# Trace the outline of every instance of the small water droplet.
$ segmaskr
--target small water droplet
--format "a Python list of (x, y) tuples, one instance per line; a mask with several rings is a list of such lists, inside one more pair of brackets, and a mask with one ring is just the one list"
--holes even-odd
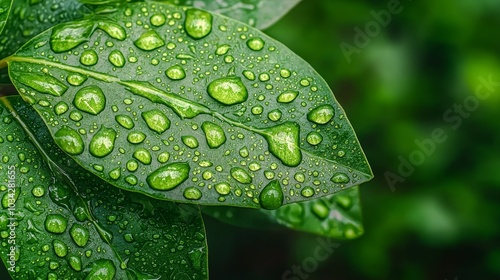
[(146, 123), (150, 129), (160, 134), (164, 132), (168, 129), (170, 128), (170, 121), (166, 115), (158, 109), (154, 109), (154, 110), (144, 112), (141, 114)]
[(206, 36), (211, 32), (212, 28), (212, 16), (210, 13), (196, 9), (188, 9), (186, 13), (185, 25), (184, 26), (187, 34), (191, 37), (195, 39), (200, 39)]
[(313, 188), (309, 187), (304, 187), (301, 192), (301, 195), (307, 198), (308, 198), (314, 195), (314, 193), (315, 193)]
[(71, 228), (70, 230), (70, 234), (74, 242), (80, 247), (84, 247), (87, 243), (89, 239), (90, 235), (88, 230), (82, 226), (78, 224), (74, 224)]
[(68, 248), (66, 244), (63, 242), (59, 240), (55, 239), (52, 243), (53, 244), (53, 248), (56, 255), (61, 258), (66, 256), (68, 252)]
[(33, 186), (32, 192), (33, 196), (38, 197), (42, 197), (45, 193), (45, 188), (42, 186), (35, 186), (34, 188)]
[(138, 168), (139, 166), (137, 161), (135, 160), (128, 160), (126, 164), (127, 170), (131, 172), (135, 172)]
[(311, 111), (307, 114), (307, 119), (312, 122), (319, 124), (325, 124), (329, 122), (334, 116), (334, 109), (331, 105), (327, 104), (323, 105), (321, 105), (317, 107)]
[(90, 270), (85, 279), (89, 279), (111, 280), (115, 279), (116, 269), (112, 261), (104, 259), (100, 259), (88, 265), (84, 270)]
[(152, 160), (151, 154), (150, 153), (147, 149), (143, 148), (138, 148), (140, 149), (135, 150), (133, 156), (136, 159), (142, 163), (146, 165), (147, 165), (151, 164)]
[(185, 78), (186, 76), (185, 71), (182, 66), (178, 65), (173, 65), (175, 66), (172, 66), (165, 71), (166, 76), (170, 79), (173, 80), (181, 80)]
[(111, 170), (108, 174), (110, 178), (114, 180), (118, 180), (120, 178), (121, 174), (121, 170), (120, 168), (116, 168), (112, 170)]
[(198, 147), (199, 146), (199, 142), (198, 141), (195, 137), (191, 136), (182, 136), (181, 139), (184, 144), (188, 147), (192, 149), (194, 149)]
[(346, 174), (342, 173), (339, 172), (339, 173), (334, 174), (331, 179), (331, 181), (335, 183), (339, 183), (344, 184), (349, 182), (350, 180), (348, 176)]
[(259, 170), (261, 169), (261, 165), (257, 162), (251, 162), (248, 167), (249, 169), (250, 170), (254, 172)]
[(259, 198), (261, 207), (268, 210), (273, 210), (279, 208), (283, 203), (284, 197), (280, 183), (276, 180), (273, 180), (265, 186), (263, 190), (261, 192)]
[(167, 152), (163, 152), (158, 155), (158, 162), (162, 163), (166, 163), (169, 159), (170, 158), (170, 154)]
[(252, 107), (251, 112), (253, 113), (251, 114), (258, 115), (262, 114), (263, 110), (263, 107), (259, 105)]
[(257, 37), (253, 38), (252, 38), (247, 41), (247, 45), (251, 50), (255, 51), (259, 51), (263, 49), (265, 44), (263, 40), (261, 38)]
[(129, 133), (127, 137), (127, 141), (131, 143), (132, 144), (139, 144), (143, 142), (145, 140), (146, 136), (144, 133), (137, 131), (133, 131)]
[(156, 27), (162, 26), (166, 21), (166, 17), (162, 14), (154, 14), (150, 19), (151, 25), (155, 26)]
[(207, 143), (210, 148), (217, 148), (219, 147), (226, 142), (226, 138), (224, 130), (218, 125), (214, 123), (206, 121), (202, 125), (202, 129), (204, 132), (206, 137)]
[(82, 52), (80, 59), (80, 63), (86, 66), (92, 66), (98, 63), (98, 56), (96, 52), (93, 50), (86, 50)]
[(48, 232), (57, 234), (64, 233), (66, 229), (67, 225), (67, 220), (62, 215), (58, 214), (48, 214), (45, 220), (45, 228)]
[(252, 182), (252, 178), (244, 169), (237, 167), (232, 167), (230, 171), (232, 177), (237, 181), (243, 184), (249, 184)]
[(229, 52), (230, 46), (230, 45), (225, 44), (220, 46), (219, 46), (216, 51), (216, 55), (223, 55), (227, 54), (228, 50)]
[(298, 95), (298, 92), (296, 91), (287, 91), (282, 93), (277, 97), (277, 101), (281, 103), (289, 103), (295, 100)]
[(247, 147), (244, 147), (240, 149), (239, 152), (240, 156), (244, 158), (248, 157), (249, 155), (249, 151)]
[(231, 191), (231, 186), (227, 183), (223, 182), (225, 183), (219, 183), (215, 185), (215, 190), (221, 195), (228, 195)]
[(127, 129), (132, 129), (135, 125), (131, 117), (130, 117), (126, 115), (116, 115), (115, 118), (116, 122), (120, 124), (123, 127)]
[(186, 199), (191, 200), (199, 200), (202, 196), (202, 192), (198, 189), (195, 187), (190, 187), (185, 189), (183, 195)]
[(129, 176), (125, 177), (125, 181), (129, 184), (133, 186), (137, 185), (138, 181), (137, 177), (133, 175), (127, 175)]
[(249, 70), (245, 70), (244, 72), (243, 70), (243, 74), (248, 80), (253, 81), (256, 79), (256, 75), (251, 71)]
[(69, 75), (68, 76), (66, 79), (68, 83), (74, 86), (79, 86), (83, 84), (88, 78), (88, 77), (77, 73), (73, 73)]
[(314, 146), (315, 146), (321, 143), (323, 139), (323, 137), (317, 132), (311, 132), (307, 135), (306, 139), (308, 143)]
[(282, 115), (282, 113), (279, 109), (275, 109), (273, 110), (268, 113), (268, 117), (270, 120), (275, 122), (280, 120)]
[(156, 49), (165, 45), (165, 42), (158, 33), (154, 30), (150, 30), (142, 34), (135, 42), (134, 40), (134, 45), (141, 49), (146, 51), (150, 51)]
[(120, 50), (114, 50), (109, 54), (108, 58), (109, 62), (116, 67), (122, 68), (125, 64), (125, 58), (123, 54)]
[(170, 190), (175, 188), (181, 184), (189, 178), (190, 167), (188, 163), (182, 162), (178, 162), (172, 163), (159, 168), (147, 177), (147, 181), (150, 187), (156, 190)]
[(301, 80), (300, 83), (303, 87), (308, 87), (310, 85), (310, 81), (309, 80), (304, 78), (304, 79)]
[(106, 99), (101, 89), (94, 85), (92, 85), (81, 89), (76, 93), (74, 98), (73, 103), (75, 107), (82, 111), (90, 114), (97, 115), (105, 109)]
[(82, 265), (81, 258), (77, 256), (71, 256), (70, 258), (69, 256), (68, 262), (71, 268), (76, 271), (81, 271), (82, 267)]
[(122, 41), (126, 39), (126, 33), (125, 29), (121, 26), (113, 22), (103, 21), (99, 22), (98, 23), (98, 28), (106, 32), (111, 38), (116, 39)]
[(280, 76), (284, 78), (287, 78), (291, 76), (291, 74), (290, 70), (286, 69), (281, 69), (280, 72)]
[(54, 108), (54, 113), (57, 115), (61, 115), (67, 112), (69, 108), (69, 107), (65, 102), (61, 101), (55, 105)]
[(232, 105), (240, 103), (246, 101), (248, 97), (248, 93), (247, 89), (239, 77), (228, 77), (224, 78), (220, 78), (215, 80), (210, 83), (207, 90), (209, 95), (216, 100), (223, 104), (228, 105)]
[(94, 135), (90, 143), (89, 148), (91, 154), (95, 157), (101, 158), (107, 156), (113, 151), (116, 137), (118, 133), (113, 129), (102, 126), (100, 130)]
[(298, 124), (294, 122), (285, 122), (285, 123), (272, 127), (264, 129), (262, 135), (265, 138), (269, 145), (269, 151), (280, 160), (284, 164), (291, 167), (294, 167), (300, 164), (302, 160), (302, 156), (301, 151), (299, 146), (299, 142), (300, 136), (299, 137), (300, 128)]
[(54, 134), (54, 140), (60, 147), (63, 151), (71, 155), (77, 155), (81, 154), (84, 150), (84, 144), (80, 134), (76, 131), (66, 126), (65, 125)]

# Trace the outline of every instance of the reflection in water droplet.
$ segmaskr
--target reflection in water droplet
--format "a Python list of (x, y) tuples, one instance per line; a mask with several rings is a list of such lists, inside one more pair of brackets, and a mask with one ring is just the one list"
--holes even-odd
[(146, 51), (150, 51), (156, 49), (165, 45), (165, 42), (158, 33), (154, 30), (150, 30), (142, 34), (135, 42), (134, 40), (134, 45), (141, 49)]
[(281, 103), (289, 103), (295, 100), (295, 99), (298, 95), (298, 92), (296, 91), (287, 91), (282, 93), (277, 97), (277, 101)]
[(162, 163), (166, 163), (169, 159), (170, 158), (170, 154), (168, 152), (164, 152), (159, 154), (157, 159), (158, 161), (158, 162)]
[(268, 210), (273, 210), (279, 208), (283, 204), (284, 196), (279, 181), (275, 180), (273, 180), (265, 186), (263, 190), (261, 192), (259, 198), (261, 207)]
[(173, 80), (181, 80), (185, 78), (186, 77), (185, 70), (179, 65), (175, 65), (173, 66), (172, 66), (165, 71), (166, 76), (170, 79)]
[(255, 51), (259, 51), (263, 49), (265, 44), (263, 40), (261, 38), (257, 37), (256, 38), (252, 38), (247, 41), (247, 45), (251, 50)]
[(59, 234), (65, 232), (67, 225), (67, 220), (62, 215), (58, 214), (48, 214), (45, 220), (45, 228), (48, 232), (53, 233)]
[(237, 167), (232, 167), (230, 171), (232, 177), (237, 181), (243, 184), (248, 184), (252, 182), (252, 178), (244, 169)]
[(92, 66), (98, 63), (98, 56), (96, 52), (93, 50), (86, 50), (82, 52), (80, 59), (80, 63), (86, 66)]
[(80, 247), (84, 247), (87, 243), (89, 239), (90, 235), (88, 230), (82, 226), (78, 224), (74, 224), (71, 228), (70, 230), (70, 234), (74, 242)]
[(291, 167), (294, 167), (300, 164), (302, 160), (302, 156), (301, 151), (299, 146), (299, 142), (300, 136), (299, 137), (300, 128), (298, 124), (294, 122), (285, 122), (285, 123), (269, 128), (263, 129), (262, 136), (265, 138), (269, 145), (269, 151), (280, 160), (284, 164)]
[(186, 18), (184, 27), (187, 34), (191, 37), (195, 39), (200, 39), (206, 36), (211, 32), (212, 28), (212, 16), (210, 13), (196, 9), (190, 9), (186, 11)]
[(312, 122), (319, 124), (325, 124), (329, 122), (334, 116), (334, 109), (331, 105), (327, 104), (323, 105), (321, 105), (317, 107), (311, 111), (307, 114), (307, 119)]
[(173, 189), (183, 183), (187, 179), (189, 178), (190, 167), (188, 163), (182, 162), (168, 164), (158, 169), (152, 173), (147, 177), (147, 181), (150, 187), (156, 190), (169, 190)]
[(107, 156), (113, 151), (116, 137), (118, 133), (113, 129), (102, 126), (100, 130), (94, 135), (90, 143), (89, 148), (90, 153), (95, 157), (101, 158)]
[(207, 143), (210, 148), (217, 148), (224, 144), (226, 140), (226, 138), (224, 130), (218, 125), (214, 123), (206, 121), (202, 125), (202, 130), (204, 131), (206, 138)]
[(308, 198), (314, 195), (314, 189), (310, 187), (304, 187), (301, 192), (301, 195), (307, 198)]
[(120, 50), (115, 50), (111, 52), (110, 53), (108, 57), (109, 62), (116, 67), (122, 68), (125, 64), (125, 58), (123, 54)]
[(140, 149), (135, 150), (133, 156), (136, 159), (142, 163), (146, 165), (147, 165), (151, 164), (152, 160), (151, 154), (150, 153), (147, 149), (143, 148), (138, 148)]
[(154, 110), (147, 111), (142, 113), (142, 118), (143, 118), (150, 129), (160, 134), (166, 131), (170, 126), (170, 121), (166, 115), (158, 109), (154, 109)]
[(314, 146), (315, 146), (321, 143), (323, 139), (321, 135), (317, 132), (311, 132), (307, 135), (306, 139), (308, 143)]
[(97, 115), (104, 110), (106, 103), (106, 99), (101, 89), (95, 85), (91, 85), (81, 89), (76, 93), (74, 98), (73, 103), (75, 107), (84, 112), (91, 113), (89, 114)]
[(60, 240), (54, 239), (53, 243), (52, 241), (54, 251), (57, 256), (60, 257), (64, 257), (66, 256), (68, 252), (68, 248), (66, 244)]
[(228, 77), (224, 78), (220, 78), (215, 80), (210, 83), (207, 90), (209, 95), (216, 100), (223, 104), (228, 105), (232, 105), (236, 104), (241, 103), (247, 100), (248, 96), (247, 89), (239, 77)]
[(342, 173), (339, 172), (339, 173), (334, 174), (331, 179), (331, 181), (335, 183), (339, 183), (344, 184), (349, 182), (350, 180), (348, 176), (346, 174)]
[(135, 125), (131, 117), (130, 117), (126, 115), (116, 115), (115, 118), (116, 122), (120, 124), (123, 127), (127, 129), (132, 129)]
[(127, 137), (127, 141), (131, 143), (132, 144), (139, 144), (143, 142), (145, 140), (146, 136), (144, 133), (137, 131), (133, 131), (129, 133)]
[(84, 150), (84, 144), (80, 134), (76, 131), (66, 126), (65, 125), (54, 134), (54, 139), (56, 143), (60, 146), (63, 151), (71, 155), (77, 155), (81, 154)]
[(45, 188), (41, 186), (35, 186), (34, 188), (33, 186), (32, 192), (33, 196), (38, 197), (42, 197), (45, 193)]
[(195, 187), (190, 187), (185, 189), (183, 195), (186, 199), (193, 200), (199, 200), (202, 196), (202, 192), (198, 189)]

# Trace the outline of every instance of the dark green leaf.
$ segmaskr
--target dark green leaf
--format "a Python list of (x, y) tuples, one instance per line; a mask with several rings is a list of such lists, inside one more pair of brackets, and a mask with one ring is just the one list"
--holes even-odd
[[(17, 97), (9, 99), (22, 117), (23, 122), (29, 123), (34, 132), (29, 138), (4, 106), (0, 104), (0, 196), (2, 203), (0, 210), (0, 238), (2, 242), (0, 253), (13, 279), (34, 279), (38, 277), (45, 279), (157, 279), (184, 279), (189, 275), (190, 279), (207, 279), (207, 251), (203, 224), (198, 207), (154, 200), (144, 196), (119, 190), (101, 181), (81, 168), (56, 147), (41, 120), (34, 111)], [(28, 139), (34, 140), (37, 146), (43, 148), (45, 156), (50, 155), (49, 164), (41, 160), (43, 156)], [(96, 278), (98, 273), (105, 278)]]
[(0, 35), (2, 32), (8, 17), (10, 10), (10, 8), (13, 2), (13, 0), (0, 0)]
[(204, 213), (229, 224), (250, 228), (271, 228), (286, 227), (294, 230), (301, 231), (337, 239), (351, 239), (356, 238), (363, 234), (364, 230), (362, 225), (361, 212), (358, 187), (354, 187), (333, 195), (310, 201), (296, 203), (287, 205), (275, 210), (259, 210), (230, 207), (205, 207), (202, 209)]
[(33, 105), (46, 122), (53, 136), (62, 149), (88, 170), (118, 187), (147, 194), (155, 198), (206, 204), (275, 208), (281, 205), (325, 196), (372, 179), (371, 171), (349, 121), (324, 80), (305, 62), (287, 48), (259, 31), (231, 19), (202, 11), (159, 4), (142, 3), (128, 6), (116, 14), (61, 25), (38, 36), (7, 60), (11, 78), (24, 99)]

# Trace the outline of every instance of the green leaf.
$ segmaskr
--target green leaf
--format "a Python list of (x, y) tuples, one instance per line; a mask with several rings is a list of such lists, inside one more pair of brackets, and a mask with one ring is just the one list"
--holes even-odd
[(212, 11), (219, 14), (222, 14), (248, 24), (259, 29), (265, 29), (273, 24), (282, 17), (290, 10), (302, 0), (230, 0), (222, 1), (204, 0), (200, 1), (190, 0), (155, 0), (159, 2), (170, 3), (176, 5), (193, 6), (197, 8)]
[(159, 4), (141, 3), (129, 5), (115, 14), (62, 24), (36, 37), (8, 60), (10, 77), (23, 98), (33, 106), (43, 118), (59, 146), (86, 169), (118, 187), (162, 199), (212, 205), (231, 205), (255, 208), (273, 208), (281, 205), (325, 196), (369, 180), (373, 175), (347, 117), (326, 83), (309, 65), (284, 46), (259, 31), (231, 19), (202, 11)]
[(4, 27), (7, 20), (9, 14), (10, 8), (13, 2), (13, 0), (0, 0), (0, 35), (2, 32)]
[(349, 189), (330, 196), (325, 197), (315, 200), (286, 205), (276, 210), (259, 210), (230, 207), (203, 207), (202, 212), (222, 221), (234, 225), (249, 228), (275, 228), (284, 227), (296, 230), (337, 239), (353, 239), (362, 235), (364, 231), (362, 223), (361, 211), (358, 186)]
[[(2, 99), (19, 111), (23, 125), (18, 124), (6, 107), (0, 105), (0, 196), (2, 204), (0, 208), (0, 254), (13, 279), (34, 279), (38, 277), (46, 279), (95, 279), (99, 275), (106, 279), (183, 279), (188, 275), (197, 279), (208, 279), (207, 264), (207, 250), (203, 223), (198, 207), (158, 201), (141, 195), (118, 190), (83, 170), (54, 144), (44, 124), (34, 111), (18, 98)], [(26, 122), (34, 132), (25, 133)], [(47, 155), (51, 158), (48, 164), (41, 159)], [(43, 155), (37, 150), (30, 140), (43, 150)]]

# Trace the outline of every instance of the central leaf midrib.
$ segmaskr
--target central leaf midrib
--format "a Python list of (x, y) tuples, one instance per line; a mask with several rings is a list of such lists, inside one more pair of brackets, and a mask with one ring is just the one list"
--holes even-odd
[[(6, 59), (7, 63), (11, 61), (26, 62), (50, 66), (72, 72), (83, 74), (108, 83), (117, 83), (123, 86), (130, 86), (130, 81), (123, 81), (118, 77), (81, 68), (76, 66), (72, 66), (56, 62), (33, 58), (17, 56), (14, 55)], [(229, 124), (263, 136), (264, 135), (272, 136), (263, 130), (255, 127), (245, 125), (208, 108), (194, 101), (177, 96), (175, 94), (166, 92), (153, 86), (158, 92), (163, 94), (165, 97), (173, 99), (180, 102), (184, 102), (196, 104), (201, 108), (208, 110), (200, 112), (202, 113), (211, 115)], [(310, 157), (316, 159), (324, 161), (341, 166), (348, 169), (348, 167), (333, 160), (315, 155), (299, 146), (299, 149)], [(351, 168), (368, 178), (372, 176), (357, 169)], [(175, 108), (170, 105), (164, 104), (167, 106), (175, 111)], [(170, 101), (165, 101), (171, 104), (175, 104)], [(143, 80), (138, 82), (144, 82)], [(147, 97), (141, 96), (145, 98)]]

